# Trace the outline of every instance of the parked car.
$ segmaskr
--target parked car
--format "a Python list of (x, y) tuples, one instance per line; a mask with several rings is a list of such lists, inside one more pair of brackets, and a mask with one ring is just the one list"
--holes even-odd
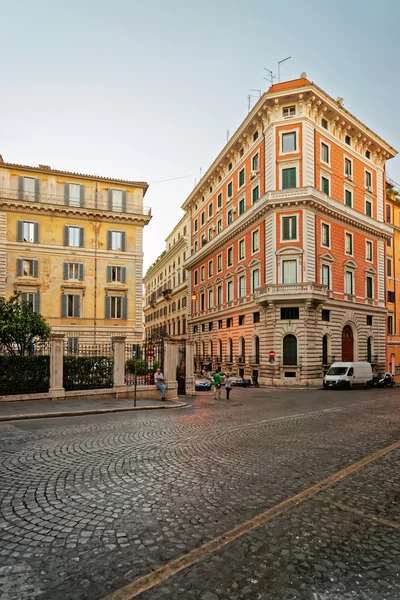
[(250, 380), (246, 379), (241, 378), (243, 377), (235, 376), (230, 377), (232, 386), (245, 387), (247, 387), (252, 384), (251, 383)]
[(394, 388), (395, 386), (395, 382), (391, 373), (387, 372), (384, 375), (378, 376), (374, 378), (373, 382), (373, 386), (387, 388), (385, 387), (390, 387)]
[(195, 390), (198, 391), (210, 391), (211, 389), (211, 381), (202, 375), (200, 374), (195, 374)]
[(371, 364), (368, 362), (336, 362), (331, 365), (324, 378), (323, 383), (324, 389), (363, 387), (371, 387), (373, 377)]

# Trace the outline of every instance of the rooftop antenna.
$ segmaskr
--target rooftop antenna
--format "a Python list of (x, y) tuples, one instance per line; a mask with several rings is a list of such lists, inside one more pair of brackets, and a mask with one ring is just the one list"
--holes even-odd
[(259, 99), (261, 96), (261, 90), (255, 89), (250, 89), (250, 92), (257, 92), (257, 95), (252, 94), (248, 94), (248, 113), (250, 112), (251, 106), (251, 98), (255, 98)]
[(269, 81), (272, 86), (274, 82), (274, 79), (276, 79), (276, 75), (274, 75), (272, 71), (264, 67), (264, 70), (266, 70), (268, 74), (268, 76), (263, 78), (268, 81)]
[(281, 63), (282, 63), (292, 58), (291, 57), (291, 56), (288, 57), (278, 62), (278, 84), (280, 81), (280, 67)]
[(229, 132), (230, 134), (229, 130), (230, 129), (226, 130), (226, 140), (228, 143), (229, 139)]

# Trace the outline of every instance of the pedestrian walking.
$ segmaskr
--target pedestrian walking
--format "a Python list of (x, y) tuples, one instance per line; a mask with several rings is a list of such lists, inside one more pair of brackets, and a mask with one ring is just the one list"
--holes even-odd
[(229, 400), (229, 395), (232, 388), (232, 384), (231, 375), (229, 374), (228, 373), (225, 379), (226, 401), (227, 400)]
[(214, 394), (214, 400), (221, 399), (221, 375), (219, 372), (215, 372), (213, 376)]
[(154, 375), (154, 380), (155, 384), (157, 387), (161, 392), (162, 396), (161, 400), (165, 401), (166, 400), (165, 395), (166, 391), (165, 393), (164, 377), (162, 373), (160, 368), (159, 367)]

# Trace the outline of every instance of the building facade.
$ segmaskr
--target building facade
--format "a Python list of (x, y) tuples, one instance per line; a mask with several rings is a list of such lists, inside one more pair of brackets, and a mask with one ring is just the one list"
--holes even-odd
[(261, 383), (310, 383), (319, 381), (328, 365), (337, 360), (369, 360), (378, 367), (386, 364), (385, 243), (392, 235), (392, 228), (384, 219), (385, 162), (397, 152), (344, 108), (342, 99), (335, 100), (303, 76), (297, 80), (274, 85), (263, 95), (182, 206), (189, 216), (190, 255), (187, 260), (190, 306), (189, 329), (199, 357), (233, 373), (257, 377)]
[(60, 171), (46, 166), (32, 167), (5, 163), (1, 158), (0, 165), (0, 294), (8, 298), (15, 290), (21, 292), (22, 298), (31, 302), (34, 310), (41, 313), (55, 333), (64, 333), (72, 350), (77, 350), (80, 344), (109, 343), (111, 335), (124, 335), (129, 343), (140, 343), (143, 335), (142, 312), (142, 229), (151, 220), (150, 209), (143, 206), (143, 198), (148, 186), (143, 182), (127, 181)]
[(176, 226), (166, 239), (166, 248), (147, 272), (143, 280), (145, 288), (144, 318), (145, 322), (145, 336), (147, 340), (166, 336), (176, 339), (187, 339), (188, 299), (188, 289), (186, 269), (184, 265), (188, 252), (188, 218), (186, 214)]
[(398, 383), (400, 380), (400, 311), (398, 306), (398, 302), (400, 298), (400, 268), (399, 264), (400, 258), (400, 186), (393, 181), (386, 179), (386, 192), (385, 221), (393, 227), (394, 234), (392, 240), (389, 239), (386, 244), (386, 299), (388, 312), (387, 319), (387, 370), (393, 374)]

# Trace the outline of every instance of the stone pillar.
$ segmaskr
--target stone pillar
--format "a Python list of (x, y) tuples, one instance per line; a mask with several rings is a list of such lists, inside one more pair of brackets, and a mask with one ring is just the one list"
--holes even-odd
[(65, 397), (65, 390), (63, 386), (63, 346), (64, 334), (53, 334), (50, 338), (50, 387), (49, 391), (52, 399), (63, 398)]
[(177, 368), (178, 366), (178, 344), (170, 342), (165, 342), (164, 349), (164, 379), (166, 387), (166, 400), (178, 400), (178, 395)]
[(185, 372), (185, 392), (186, 396), (195, 396), (195, 389), (194, 366), (194, 343), (190, 341), (186, 341)]
[(124, 336), (112, 337), (113, 351), (113, 386), (116, 392), (116, 398), (122, 397), (126, 394), (125, 373), (125, 342), (126, 338)]

